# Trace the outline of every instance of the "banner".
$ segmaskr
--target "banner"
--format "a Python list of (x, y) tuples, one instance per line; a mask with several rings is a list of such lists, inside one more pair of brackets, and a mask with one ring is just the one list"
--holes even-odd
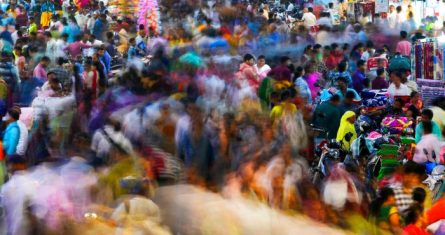
[(375, 3), (375, 13), (385, 13), (389, 11), (389, 0), (376, 0)]

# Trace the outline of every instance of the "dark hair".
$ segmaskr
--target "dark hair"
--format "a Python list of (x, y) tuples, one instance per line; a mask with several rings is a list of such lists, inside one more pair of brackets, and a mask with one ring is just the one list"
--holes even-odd
[(377, 71), (377, 76), (379, 76), (385, 74), (385, 69), (383, 68), (378, 68)]
[(334, 94), (330, 99), (331, 102), (339, 102), (340, 100), (340, 96), (338, 94)]
[(425, 200), (426, 196), (426, 190), (420, 187), (417, 187), (413, 189), (412, 194), (412, 198), (414, 201), (420, 203), (418, 204), (423, 204)]
[(376, 198), (376, 199), (373, 200), (370, 205), (370, 215), (374, 217), (378, 217), (380, 213), (380, 210), (384, 202), (388, 200), (389, 197), (394, 196), (395, 196), (394, 190), (388, 187), (384, 187), (380, 189)]
[(50, 62), (50, 58), (47, 56), (43, 56), (40, 61)]
[(258, 56), (258, 60), (263, 59), (265, 60), (267, 58), (263, 55), (259, 55), (261, 56)]
[(409, 161), (404, 165), (403, 166), (403, 173), (406, 174), (415, 174), (419, 176), (423, 176), (425, 173), (425, 168), (424, 166), (413, 161)]
[(299, 77), (303, 74), (304, 70), (305, 69), (301, 66), (299, 66), (295, 69), (294, 73), (295, 75), (295, 79)]
[(408, 35), (409, 34), (405, 31), (401, 31), (400, 33), (400, 37), (404, 39), (406, 39)]
[(243, 60), (244, 62), (248, 61), (252, 59), (254, 59), (253, 55), (249, 54), (245, 54)]
[(423, 134), (430, 134), (432, 133), (433, 125), (432, 127), (432, 122), (430, 121), (424, 121), (422, 122), (423, 130)]
[(343, 72), (346, 71), (348, 63), (347, 65), (347, 61), (343, 61), (339, 63), (338, 66), (338, 70), (339, 72)]
[(396, 10), (399, 14), (402, 10), (402, 7), (401, 6), (397, 6), (396, 9)]
[(10, 116), (15, 120), (19, 120), (20, 114), (21, 114), (21, 110), (20, 107), (16, 106), (12, 107), (8, 110), (9, 117)]
[(309, 7), (308, 10), (309, 12), (313, 12), (313, 8), (311, 7)]
[(371, 41), (367, 41), (366, 46), (368, 48), (373, 48), (374, 47), (374, 43)]
[(432, 110), (428, 109), (424, 109), (421, 114), (422, 115), (427, 116), (429, 120), (432, 120), (433, 116), (433, 114)]
[(416, 91), (412, 91), (410, 95), (410, 98), (412, 98), (416, 96), (418, 94), (420, 94)]
[(280, 61), (282, 64), (288, 61), (289, 60), (291, 59), (287, 56), (284, 56), (280, 58)]
[(358, 67), (362, 66), (366, 64), (366, 61), (360, 59), (359, 61), (358, 59), (357, 65)]
[(341, 76), (337, 78), (337, 82), (341, 81), (342, 82), (346, 83), (347, 85), (348, 82), (346, 78), (342, 76)]
[(323, 48), (321, 47), (323, 46), (319, 44), (315, 44), (313, 47), (314, 50), (319, 49)]
[(47, 71), (47, 76), (51, 75), (52, 74), (56, 75), (57, 74), (53, 71), (49, 71), (48, 73)]
[(334, 50), (338, 48), (338, 44), (336, 43), (332, 43), (330, 47), (331, 47), (331, 50)]
[(422, 214), (423, 213), (423, 209), (422, 206), (417, 203), (413, 203), (407, 210), (406, 208), (404, 220), (406, 225), (412, 224), (416, 223)]
[(350, 91), (347, 91), (345, 95), (345, 99), (354, 99), (355, 97), (355, 93), (353, 91), (349, 90)]

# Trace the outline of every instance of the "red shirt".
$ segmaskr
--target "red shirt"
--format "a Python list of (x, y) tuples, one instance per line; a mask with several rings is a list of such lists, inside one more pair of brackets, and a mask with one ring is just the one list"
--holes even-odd
[(406, 226), (403, 230), (402, 234), (405, 235), (429, 235), (429, 233), (424, 229), (418, 227), (412, 224)]

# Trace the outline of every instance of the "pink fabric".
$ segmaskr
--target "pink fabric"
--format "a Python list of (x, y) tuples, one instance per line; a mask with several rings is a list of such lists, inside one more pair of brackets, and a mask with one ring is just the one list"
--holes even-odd
[(242, 78), (247, 80), (250, 86), (255, 87), (253, 88), (258, 88), (259, 84), (258, 76), (254, 67), (249, 65), (245, 63), (241, 63), (239, 71)]
[(21, 108), (21, 110), (20, 121), (21, 121), (25, 124), (28, 129), (31, 129), (33, 121), (34, 111), (35, 110), (31, 107), (23, 107), (25, 108)]
[[(433, 150), (436, 154), (440, 153), (440, 147), (441, 143), (437, 137), (433, 134), (422, 135), (421, 141), (417, 144), (415, 153), (413, 159), (414, 162), (418, 163), (433, 162), (437, 161), (437, 163), (440, 159), (436, 160), (432, 158), (432, 154)], [(427, 156), (424, 152), (425, 149), (428, 153), (428, 155)]]
[(84, 49), (92, 47), (93, 46), (87, 45), (79, 41), (75, 41), (77, 42), (72, 43), (65, 48), (64, 50), (68, 52), (68, 54), (70, 54), (72, 58), (75, 58), (82, 53), (82, 49)]
[(411, 50), (411, 43), (409, 41), (405, 40), (403, 41), (398, 42), (396, 49), (396, 52), (399, 52), (401, 55), (406, 56), (410, 56)]
[(306, 75), (305, 79), (308, 85), (311, 92), (311, 95), (314, 100), (316, 98), (318, 93), (320, 90), (320, 88), (315, 86), (315, 85), (320, 78), (321, 76), (321, 74), (317, 72), (312, 72), (314, 73), (308, 74)]
[(35, 68), (33, 72), (33, 77), (36, 77), (41, 79), (45, 81), (47, 81), (47, 76), (45, 68), (39, 63)]

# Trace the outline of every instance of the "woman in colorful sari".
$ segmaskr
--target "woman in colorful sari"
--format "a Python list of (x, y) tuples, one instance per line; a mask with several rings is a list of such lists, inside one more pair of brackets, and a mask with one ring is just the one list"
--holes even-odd
[[(343, 149), (348, 150), (350, 149), (350, 146), (353, 140), (357, 139), (357, 134), (354, 125), (355, 119), (356, 121), (356, 116), (354, 112), (352, 111), (347, 111), (342, 117), (340, 122), (340, 126), (338, 131), (336, 140), (342, 142)], [(346, 138), (347, 135), (351, 135), (352, 134), (351, 138)]]

